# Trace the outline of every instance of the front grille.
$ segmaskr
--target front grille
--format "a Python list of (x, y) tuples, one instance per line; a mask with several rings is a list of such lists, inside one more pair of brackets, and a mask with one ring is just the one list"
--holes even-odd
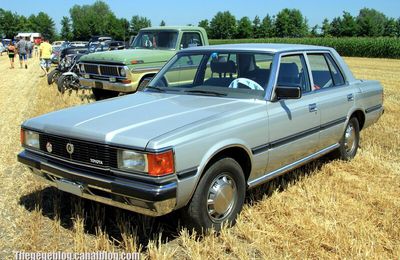
[[(99, 144), (73, 139), (71, 139), (44, 134), (40, 135), (40, 149), (45, 152), (53, 155), (78, 162), (92, 165), (97, 166), (117, 168), (117, 150), (106, 145)], [(67, 148), (68, 143), (73, 144), (73, 153), (68, 153)], [(51, 152), (49, 152), (47, 147), (51, 143)]]
[(97, 65), (89, 64), (85, 64), (84, 66), (86, 74), (87, 73), (94, 74), (98, 74), (98, 67)]
[[(92, 75), (111, 76), (119, 77), (119, 68), (123, 66), (117, 67), (119, 66), (114, 66), (103, 64), (90, 64), (84, 63), (85, 73), (92, 74)], [(99, 72), (99, 68), (100, 70), (100, 75)]]
[(116, 67), (104, 66), (100, 66), (100, 71), (102, 75), (115, 76), (119, 76), (118, 72), (118, 68)]

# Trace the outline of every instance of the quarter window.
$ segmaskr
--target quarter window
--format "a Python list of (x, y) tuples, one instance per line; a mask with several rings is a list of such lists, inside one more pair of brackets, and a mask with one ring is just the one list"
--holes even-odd
[(331, 73), (333, 80), (335, 86), (342, 85), (346, 84), (345, 83), (345, 81), (338, 67), (332, 58), (331, 55), (327, 54), (325, 54)]

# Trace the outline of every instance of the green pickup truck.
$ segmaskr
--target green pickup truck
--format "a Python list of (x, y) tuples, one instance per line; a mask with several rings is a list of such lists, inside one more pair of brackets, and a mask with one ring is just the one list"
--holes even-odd
[(89, 54), (82, 57), (79, 64), (79, 68), (81, 75), (79, 79), (81, 85), (87, 88), (91, 88), (96, 99), (97, 100), (116, 96), (120, 93), (131, 93), (137, 91), (138, 87), (145, 85), (177, 51), (191, 47), (209, 45), (206, 32), (203, 28), (190, 26), (164, 26), (162, 27), (154, 27), (141, 29), (129, 49)]

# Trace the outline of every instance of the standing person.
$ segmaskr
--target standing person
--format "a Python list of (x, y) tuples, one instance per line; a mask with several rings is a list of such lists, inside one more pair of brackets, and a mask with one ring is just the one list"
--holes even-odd
[(25, 69), (27, 69), (28, 68), (27, 63), (27, 58), (28, 48), (27, 43), (24, 38), (25, 37), (21, 37), (21, 38), (17, 44), (16, 45), (16, 49), (17, 47), (20, 63), (20, 68), (24, 67), (23, 66), (24, 63), (25, 65)]
[(39, 48), (40, 52), (39, 56), (41, 60), (40, 65), (41, 63), (41, 68), (44, 70), (46, 75), (47, 75), (48, 72), (51, 64), (51, 61), (52, 47), (49, 43), (48, 39), (45, 39), (44, 42), (41, 43)]
[(35, 43), (34, 48), (34, 57), (37, 58), (39, 57), (39, 48), (38, 44)]
[(7, 50), (10, 62), (10, 66), (12, 66), (9, 68), (13, 69), (14, 67), (14, 63), (15, 51), (15, 47), (13, 42), (11, 40), (8, 46), (7, 45)]
[(33, 44), (33, 42), (32, 41), (28, 41), (27, 43), (28, 49), (28, 58), (32, 58)]

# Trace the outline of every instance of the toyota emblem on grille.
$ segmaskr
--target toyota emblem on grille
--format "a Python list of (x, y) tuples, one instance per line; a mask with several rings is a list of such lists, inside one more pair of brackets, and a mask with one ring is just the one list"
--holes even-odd
[(74, 145), (71, 143), (67, 143), (66, 148), (67, 152), (71, 155), (73, 154), (74, 150)]
[(47, 152), (52, 153), (53, 149), (52, 148), (52, 144), (49, 142), (47, 142), (46, 147)]

